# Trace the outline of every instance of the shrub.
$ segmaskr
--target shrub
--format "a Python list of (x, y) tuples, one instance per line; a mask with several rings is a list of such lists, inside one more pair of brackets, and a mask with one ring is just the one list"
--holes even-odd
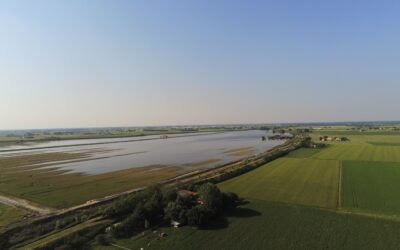
[(96, 241), (99, 245), (103, 245), (104, 246), (109, 245), (109, 243), (110, 243), (108, 238), (103, 234), (100, 234), (96, 236)]

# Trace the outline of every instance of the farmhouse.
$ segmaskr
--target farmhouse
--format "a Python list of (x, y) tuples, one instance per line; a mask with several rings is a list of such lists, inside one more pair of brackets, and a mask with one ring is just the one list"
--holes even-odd
[(197, 193), (195, 192), (190, 191), (188, 190), (182, 189), (177, 191), (177, 195), (181, 197), (197, 197)]
[(199, 197), (198, 199), (198, 194), (195, 192), (194, 192), (187, 190), (182, 189), (177, 191), (177, 195), (181, 197), (193, 197), (195, 201), (195, 203), (200, 204), (200, 205), (204, 203)]

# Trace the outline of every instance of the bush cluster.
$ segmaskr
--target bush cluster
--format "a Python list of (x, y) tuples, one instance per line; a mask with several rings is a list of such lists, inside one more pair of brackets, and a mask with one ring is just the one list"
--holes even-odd
[(104, 211), (104, 215), (114, 217), (120, 218), (121, 222), (113, 225), (111, 229), (112, 236), (118, 238), (129, 237), (152, 227), (170, 223), (172, 221), (176, 221), (183, 225), (203, 226), (208, 224), (214, 218), (220, 215), (222, 212), (235, 206), (239, 199), (237, 195), (233, 193), (224, 193), (219, 190), (218, 187), (211, 183), (207, 183), (190, 187), (191, 191), (198, 192), (188, 196), (177, 195), (176, 189), (163, 192), (160, 185), (151, 187), (127, 199), (120, 200), (111, 205)]

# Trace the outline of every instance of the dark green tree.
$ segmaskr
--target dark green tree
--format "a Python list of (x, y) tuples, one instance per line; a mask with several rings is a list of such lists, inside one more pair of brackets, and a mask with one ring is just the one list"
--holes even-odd
[(198, 192), (200, 200), (203, 202), (203, 208), (208, 212), (212, 214), (216, 214), (221, 210), (223, 202), (222, 199), (222, 194), (216, 185), (215, 185), (211, 183), (206, 183), (199, 187)]

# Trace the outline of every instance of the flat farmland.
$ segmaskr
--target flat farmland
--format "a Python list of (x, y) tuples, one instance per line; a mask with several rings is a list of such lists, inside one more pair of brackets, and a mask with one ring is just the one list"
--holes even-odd
[[(227, 214), (225, 218), (215, 221), (211, 228), (199, 229), (184, 227), (177, 229), (169, 227), (159, 229), (167, 233), (167, 237), (160, 238), (151, 231), (147, 231), (144, 236), (136, 239), (126, 239), (116, 240), (115, 244), (131, 249), (190, 249), (194, 250), (223, 249), (344, 249), (384, 249), (388, 250), (397, 249), (400, 244), (400, 222), (376, 219), (349, 214), (342, 214), (329, 210), (256, 200), (249, 200), (249, 203)], [(118, 249), (112, 246), (101, 246), (95, 245), (94, 248), (99, 250)]]
[(353, 209), (368, 210), (376, 212), (390, 212), (395, 213), (400, 211), (400, 163), (380, 162), (348, 161), (344, 161), (342, 169), (342, 208)]
[(287, 157), (292, 158), (309, 158), (320, 152), (325, 149), (317, 149), (305, 148), (302, 148), (298, 149), (289, 153)]
[[(366, 133), (362, 134), (358, 133), (348, 133), (349, 142), (328, 142), (328, 147), (311, 156), (312, 159), (334, 159), (342, 162), (341, 181), (341, 207), (347, 210), (360, 211), (362, 210), (375, 213), (394, 213), (399, 214), (400, 208), (400, 135), (393, 133), (391, 136), (386, 133)], [(342, 136), (340, 132), (336, 133), (329, 131), (328, 135), (333, 136)], [(322, 132), (317, 135), (313, 135), (314, 140), (326, 134)]]
[(301, 159), (285, 157), (260, 167), (250, 172), (222, 183), (218, 186), (224, 191), (236, 192), (240, 196), (249, 199), (255, 199), (269, 201), (274, 201), (335, 209), (338, 203), (339, 167), (339, 161), (335, 160)]
[[(399, 220), (400, 202), (400, 157), (399, 136), (384, 134), (363, 134), (357, 133), (348, 133), (351, 142), (328, 142), (328, 147), (321, 149), (302, 148), (249, 172), (218, 184), (223, 191), (236, 193), (249, 202), (216, 221), (208, 228), (196, 229), (188, 226), (177, 229), (167, 227), (160, 229), (167, 233), (168, 237), (160, 238), (149, 232), (135, 240), (130, 239), (116, 240), (115, 244), (132, 249), (202, 249), (399, 249), (400, 241), (400, 224)], [(95, 245), (95, 249), (117, 249)]]
[(314, 155), (314, 158), (323, 159), (347, 160), (362, 161), (367, 161), (390, 162), (400, 162), (400, 147), (396, 146), (379, 146), (368, 144), (359, 144), (343, 142), (344, 143), (332, 145), (326, 149)]

